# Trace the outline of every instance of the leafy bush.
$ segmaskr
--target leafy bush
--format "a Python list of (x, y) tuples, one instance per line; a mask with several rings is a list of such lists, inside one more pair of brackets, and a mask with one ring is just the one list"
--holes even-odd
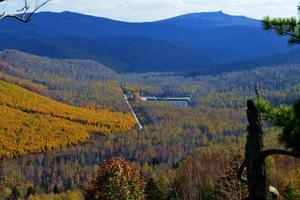
[(83, 190), (83, 192), (85, 199), (90, 200), (144, 200), (144, 190), (145, 184), (142, 178), (140, 173), (140, 169), (132, 165), (130, 162), (120, 158), (116, 158), (109, 160), (105, 161), (100, 167), (96, 178), (89, 183)]

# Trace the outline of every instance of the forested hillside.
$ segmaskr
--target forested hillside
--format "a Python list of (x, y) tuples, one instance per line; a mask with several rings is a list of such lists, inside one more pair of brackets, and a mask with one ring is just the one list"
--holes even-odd
[[(44, 57), (40, 57), (13, 50), (6, 50), (0, 54), (0, 71), (5, 72), (1, 74), (1, 79), (13, 82), (35, 92), (55, 99), (63, 102), (78, 106), (89, 107), (105, 108), (113, 110), (124, 111), (124, 101), (122, 91), (118, 83), (119, 75), (106, 67), (93, 61), (81, 60), (61, 60), (51, 59)], [(33, 85), (32, 83), (38, 83), (39, 87)]]
[(204, 69), (197, 70), (197, 69), (192, 72), (188, 73), (185, 73), (185, 75), (193, 76), (209, 74), (211, 75), (215, 75), (225, 73), (241, 71), (245, 71), (253, 69), (265, 67), (272, 68), (285, 65), (297, 65), (300, 63), (299, 54), (300, 53), (299, 49), (295, 48), (292, 45), (290, 51), (286, 53), (278, 54), (271, 56), (263, 57), (254, 59), (228, 63), (219, 65), (216, 67), (210, 68), (210, 70)]
[(130, 74), (122, 76), (122, 82), (127, 83), (127, 86), (138, 91), (142, 94), (147, 96), (188, 96), (192, 95), (193, 102), (205, 107), (221, 107), (225, 108), (232, 107), (244, 107), (245, 101), (253, 95), (254, 88), (256, 83), (261, 87), (262, 95), (269, 99), (273, 104), (286, 103), (290, 103), (300, 95), (299, 91), (300, 81), (300, 64), (295, 65), (283, 65), (265, 66), (260, 68), (248, 70), (243, 72), (234, 72), (211, 76), (177, 76), (170, 74)]
[[(39, 75), (45, 75), (41, 79), (48, 76), (51, 74), (58, 76), (62, 76), (66, 78), (77, 80), (84, 80), (88, 79), (97, 81), (98, 80), (115, 80), (119, 77), (117, 74), (105, 66), (95, 62), (87, 60), (70, 59), (60, 60), (54, 59), (50, 59), (46, 57), (41, 57), (29, 54), (14, 50), (6, 50), (0, 53), (0, 59), (3, 61), (8, 63), (18, 69), (13, 73), (22, 72), (32, 73), (33, 78), (38, 82)], [(27, 76), (24, 74), (18, 74), (21, 76)]]
[(4, 81), (0, 81), (0, 107), (1, 111), (0, 130), (0, 157), (14, 157), (30, 153), (36, 153), (56, 149), (63, 146), (85, 142), (90, 138), (91, 134), (107, 134), (127, 132), (135, 126), (135, 122), (133, 118), (130, 114), (115, 112), (104, 110), (86, 109), (63, 104), (37, 94), (18, 86)]
[[(266, 68), (218, 76), (192, 77), (179, 77), (168, 75), (127, 75), (127, 87), (132, 89), (158, 95), (179, 95), (193, 93), (192, 107), (180, 107), (167, 103), (143, 102), (137, 101), (131, 102), (142, 117), (146, 116), (149, 120), (142, 131), (135, 130), (128, 134), (115, 134), (107, 136), (93, 137), (91, 143), (84, 145), (74, 146), (50, 153), (26, 157), (20, 160), (10, 160), (4, 163), (2, 173), (5, 178), (5, 187), (11, 188), (15, 186), (24, 194), (31, 185), (40, 193), (51, 193), (56, 184), (60, 191), (65, 191), (71, 188), (76, 190), (83, 182), (95, 176), (97, 164), (102, 160), (117, 156), (123, 157), (140, 164), (146, 179), (152, 177), (161, 189), (162, 199), (167, 199), (176, 192), (182, 200), (189, 199), (190, 194), (209, 200), (221, 191), (228, 189), (223, 179), (229, 169), (231, 161), (242, 162), (235, 156), (237, 152), (243, 153), (242, 148), (244, 144), (246, 131), (245, 100), (254, 96), (253, 86), (258, 81), (262, 89), (262, 95), (266, 97), (272, 102), (279, 103), (291, 101), (299, 96), (299, 71), (299, 66), (282, 66), (275, 68)], [(270, 158), (270, 180), (283, 193), (289, 182), (298, 186), (297, 179), (293, 178), (298, 175), (299, 162), (280, 157)], [(279, 130), (266, 127), (266, 147), (278, 147), (277, 138)], [(234, 188), (228, 191), (229, 195), (237, 194)], [(15, 176), (11, 175), (13, 170), (19, 173)], [(273, 95), (281, 97), (274, 101)], [(291, 79), (285, 79), (288, 74)], [(39, 176), (34, 176), (36, 171)], [(37, 160), (31, 163), (30, 160)], [(291, 93), (286, 91), (296, 91)]]

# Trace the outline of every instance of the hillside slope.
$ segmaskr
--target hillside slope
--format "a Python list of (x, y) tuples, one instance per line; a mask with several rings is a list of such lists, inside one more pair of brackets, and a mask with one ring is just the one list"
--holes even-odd
[(243, 60), (236, 62), (231, 62), (223, 64), (220, 64), (213, 67), (208, 68), (196, 69), (187, 73), (180, 73), (180, 74), (188, 76), (215, 75), (220, 75), (226, 73), (242, 72), (243, 71), (245, 72), (249, 70), (262, 68), (277, 68), (283, 65), (299, 65), (300, 63), (300, 49), (294, 48), (291, 49), (291, 50), (285, 53), (278, 54), (270, 56), (256, 58), (256, 59), (247, 60)]
[(0, 80), (0, 158), (7, 157), (13, 157), (23, 155), (29, 153), (33, 153), (45, 151), (51, 149), (56, 149), (62, 146), (67, 145), (74, 144), (87, 141), (91, 133), (108, 134), (123, 132), (127, 132), (135, 126), (135, 121), (131, 115), (124, 113), (114, 112), (107, 110), (94, 110), (75, 107), (55, 101), (46, 97), (37, 94), (16, 85)]
[[(0, 55), (0, 70), (5, 74), (2, 74), (2, 80), (6, 80), (17, 84), (30, 90), (49, 97), (58, 101), (63, 102), (77, 106), (88, 107), (106, 108), (118, 111), (124, 111), (124, 101), (122, 91), (118, 82), (119, 75), (103, 65), (89, 60), (68, 59), (62, 60), (54, 59), (50, 59), (46, 57), (41, 57), (13, 50), (5, 50)], [(39, 84), (36, 88), (32, 83), (32, 82)], [(32, 81), (28, 86), (28, 81)]]
[(88, 60), (72, 59), (52, 59), (45, 57), (38, 56), (14, 50), (5, 50), (0, 53), (0, 60), (8, 63), (15, 68), (15, 73), (20, 73), (25, 72), (32, 75), (36, 82), (42, 73), (45, 77), (50, 75), (53, 76), (59, 76), (75, 80), (105, 80), (117, 80), (119, 76), (115, 72), (103, 65), (99, 63), (92, 61)]

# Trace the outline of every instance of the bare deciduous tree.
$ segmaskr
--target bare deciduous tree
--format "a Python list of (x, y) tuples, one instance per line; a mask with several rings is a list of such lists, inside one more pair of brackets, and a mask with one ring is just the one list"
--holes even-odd
[[(20, 3), (20, 6), (18, 10), (17, 9), (15, 13), (7, 13), (4, 8), (3, 10), (0, 14), (0, 20), (6, 18), (13, 18), (19, 21), (26, 23), (30, 22), (33, 15), (35, 13), (42, 7), (50, 1), (52, 0), (45, 0), (41, 1), (37, 0), (22, 0), (23, 2), (24, 3)], [(5, 7), (9, 0), (0, 0), (0, 4), (2, 3), (4, 7)]]

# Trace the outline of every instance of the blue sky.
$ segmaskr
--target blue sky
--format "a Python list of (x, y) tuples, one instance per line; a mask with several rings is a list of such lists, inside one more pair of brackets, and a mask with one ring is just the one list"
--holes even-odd
[[(221, 10), (226, 13), (234, 15), (243, 15), (254, 18), (260, 19), (264, 16), (268, 15), (273, 17), (277, 16), (284, 17), (297, 15), (296, 6), (300, 0), (52, 0), (48, 5), (43, 8), (43, 10), (60, 12), (65, 10), (83, 13), (86, 14), (111, 18), (126, 21), (151, 21), (161, 19), (192, 12), (217, 11)], [(7, 9), (12, 10), (16, 7), (17, 1), (22, 2), (22, 0), (8, 0), (10, 1), (7, 6)]]

